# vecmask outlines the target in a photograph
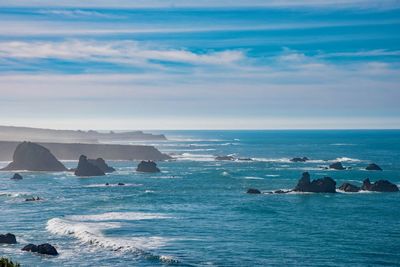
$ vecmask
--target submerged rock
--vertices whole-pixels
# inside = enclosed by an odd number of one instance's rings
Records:
[[[253,161],[253,159],[251,158],[238,158],[239,161]]]
[[[293,190],[277,190],[272,193],[276,194],[285,194],[290,192]]]
[[[338,188],[341,190],[347,192],[358,192],[362,189],[361,188],[352,184],[348,183],[344,183]]]
[[[345,170],[345,169],[342,164],[341,162],[337,162],[333,163],[330,165],[329,166],[330,169],[341,170]]]
[[[156,163],[152,161],[141,161],[138,165],[136,171],[140,172],[144,172],[153,173],[160,172],[160,169],[158,168]]]
[[[253,188],[249,188],[247,191],[247,194],[261,194],[261,191],[257,189]]]
[[[329,177],[325,177],[321,179],[310,181],[310,176],[308,172],[304,172],[301,177],[293,191],[302,192],[326,193],[335,193],[336,191],[336,183],[333,179]]]
[[[8,234],[0,234],[0,244],[15,244],[17,243],[15,235],[10,233],[6,233]]]
[[[235,160],[235,158],[231,156],[218,156],[214,159],[220,161],[231,161]]]
[[[384,192],[395,192],[399,191],[399,190],[398,186],[394,184],[387,180],[379,180],[372,184],[368,178],[363,181],[363,184],[361,188],[363,190],[369,191]]]
[[[366,170],[375,171],[382,171],[382,168],[376,164],[374,163],[369,164],[366,168]]]
[[[34,252],[41,253],[39,254],[51,255],[55,256],[59,254],[58,253],[55,247],[47,243],[36,246],[37,245],[32,244],[29,244],[22,248],[23,251]]]
[[[111,173],[115,171],[115,169],[107,164],[103,158],[99,158],[95,159],[88,159],[88,162],[93,165],[97,166],[99,168],[105,173]]]
[[[297,157],[293,158],[289,161],[294,162],[305,162],[309,160],[309,158],[305,157]]]
[[[35,143],[29,142],[23,142],[16,147],[13,157],[13,161],[1,170],[18,170],[41,171],[53,171],[51,172],[60,171],[65,171],[67,170],[63,164],[59,161],[56,158],[48,149],[42,146]]]
[[[87,177],[94,176],[103,176],[106,174],[100,168],[93,164],[92,164],[88,161],[86,156],[82,155],[81,155],[79,159],[79,162],[77,167],[75,171],[75,175],[78,176],[83,176]]]
[[[124,186],[126,184],[122,183],[119,183],[116,185],[120,186]]]
[[[37,196],[38,197],[34,197],[25,199],[25,201],[29,201],[27,202],[32,201],[38,201],[43,200],[41,198]]]
[[[15,173],[11,179],[14,180],[22,180],[23,178],[19,173]]]

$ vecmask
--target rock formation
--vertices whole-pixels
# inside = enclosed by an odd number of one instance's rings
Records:
[[[294,162],[305,162],[309,160],[309,158],[305,157],[297,157],[293,158],[289,161]]]
[[[221,161],[233,161],[235,158],[231,156],[218,156],[214,159],[216,160]]]
[[[347,192],[358,192],[362,189],[361,188],[352,184],[348,183],[344,183],[338,188],[341,190]]]
[[[19,173],[15,173],[11,179],[14,180],[22,180],[23,178]]]
[[[97,166],[99,168],[105,173],[111,173],[115,171],[115,169],[107,164],[103,158],[99,158],[95,159],[88,159],[88,162],[93,165]]]
[[[136,171],[141,172],[146,172],[151,173],[160,172],[160,169],[158,168],[156,163],[152,161],[141,161],[138,165]]]
[[[369,164],[366,168],[366,170],[375,171],[382,171],[382,168],[376,164],[374,163]]]
[[[9,233],[5,234],[0,234],[0,244],[15,244],[17,243],[15,235],[11,234],[12,233]]]
[[[90,163],[85,155],[81,155],[79,159],[79,162],[77,167],[75,171],[75,175],[78,176],[84,176],[88,177],[93,176],[103,176],[106,174],[100,168],[95,165]]]
[[[368,178],[363,181],[363,186],[362,184],[361,190],[371,191],[382,192],[395,192],[399,191],[399,189],[396,185],[392,183],[387,180],[379,180],[372,184]]]
[[[39,245],[29,244],[22,248],[23,251],[34,252],[41,254],[50,255],[56,256],[58,253],[55,247],[47,243]]]
[[[59,161],[56,158],[48,149],[42,146],[35,143],[29,142],[23,142],[16,147],[13,157],[13,161],[1,170],[17,170],[40,171],[65,171],[67,170],[63,164]]]
[[[343,167],[341,162],[337,162],[333,163],[330,165],[329,166],[330,169],[341,170],[345,170],[345,168]]]
[[[296,186],[293,190],[294,191],[301,192],[305,192],[326,193],[335,193],[336,191],[336,183],[333,179],[329,177],[325,177],[321,179],[310,181],[310,176],[308,172],[304,172],[301,179],[299,180],[297,185]]]
[[[247,191],[247,194],[261,194],[261,191],[257,189],[253,188],[249,188]]]

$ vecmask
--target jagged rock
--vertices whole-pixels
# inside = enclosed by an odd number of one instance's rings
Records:
[[[30,201],[38,201],[43,200],[41,198],[37,196],[38,197],[34,197],[25,199],[25,201],[29,202]]]
[[[330,169],[341,170],[345,170],[345,168],[343,167],[341,162],[337,162],[333,163],[330,165],[329,166]]]
[[[75,175],[78,176],[87,176],[85,177],[94,176],[103,176],[106,174],[100,168],[95,165],[92,164],[88,161],[86,156],[82,155],[81,155],[79,159],[79,162],[77,167],[75,171]]]
[[[299,180],[297,185],[296,186],[293,190],[294,191],[301,192],[305,192],[326,193],[335,193],[336,191],[336,183],[333,179],[329,177],[325,177],[321,179],[310,181],[310,176],[308,172],[304,172],[301,179]]]
[[[18,145],[15,149],[12,162],[1,170],[18,170],[41,171],[65,171],[67,170],[63,164],[59,161],[56,158],[48,149],[42,146],[35,143],[29,142],[23,142]]]
[[[293,158],[289,161],[294,162],[305,162],[309,160],[309,158],[305,157],[297,157]]]
[[[366,168],[366,170],[375,171],[382,171],[382,168],[376,164],[374,163],[369,164]]]
[[[14,180],[22,180],[23,178],[19,173],[15,173],[11,179]]]
[[[261,194],[261,191],[257,189],[251,188],[250,187],[247,191],[247,194]]]
[[[338,188],[341,190],[347,192],[359,192],[361,188],[352,184],[348,183],[344,183]]]
[[[101,169],[104,173],[111,173],[115,171],[115,169],[107,164],[103,158],[99,158],[95,159],[88,159],[88,161],[89,163],[94,165]]]
[[[55,247],[47,243],[36,246],[37,245],[32,244],[29,244],[22,248],[23,251],[36,252],[40,254],[51,255],[55,256],[59,254],[58,253]]]
[[[5,234],[0,234],[0,244],[15,244],[17,243],[15,235],[11,234],[12,233],[9,233]]]
[[[235,158],[231,156],[218,156],[214,159],[216,160],[221,161],[233,161]]]
[[[277,190],[272,193],[279,194],[285,194],[291,192],[291,190]]]
[[[158,168],[156,163],[152,161],[141,161],[138,165],[136,171],[141,172],[147,172],[151,173],[160,172],[160,169]]]
[[[399,191],[399,190],[398,186],[394,184],[387,180],[379,180],[372,184],[368,178],[363,181],[363,184],[361,188],[363,190],[369,191],[384,192],[395,192]]]

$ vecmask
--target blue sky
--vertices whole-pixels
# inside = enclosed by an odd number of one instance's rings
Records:
[[[237,1],[224,0],[210,1],[180,0],[115,1],[95,0],[90,1],[0,0],[0,124],[33,126],[53,128],[108,129],[223,129],[328,128],[400,128],[400,1],[373,1],[361,0],[263,1],[259,0]]]

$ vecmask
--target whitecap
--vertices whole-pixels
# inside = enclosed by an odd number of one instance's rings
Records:
[[[262,180],[265,178],[259,177],[251,176],[248,176],[244,177],[244,179],[255,180]]]
[[[82,187],[91,188],[108,187],[122,187],[122,185],[118,185],[118,183],[114,183],[116,184],[107,184],[109,185],[103,184],[92,184],[84,186]],[[136,187],[143,186],[143,184],[136,184],[132,183],[128,183],[123,185],[125,187]]]
[[[264,176],[268,177],[278,177],[281,175],[275,174],[268,174]]]
[[[174,156],[177,160],[188,161],[213,161],[215,160],[215,156],[210,154],[198,154],[186,153],[182,153],[184,154]]]

